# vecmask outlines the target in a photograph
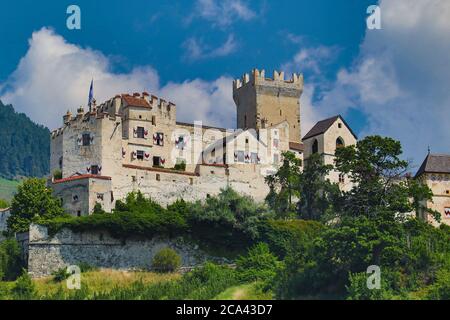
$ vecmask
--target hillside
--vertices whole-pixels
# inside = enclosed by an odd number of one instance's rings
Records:
[[[43,176],[49,172],[49,154],[50,150],[49,131],[45,126],[34,124],[24,113],[16,113],[12,105],[4,105],[0,100],[0,177],[8,179],[13,179],[24,176],[34,176],[39,177]]]
[[[12,197],[16,193],[19,182],[14,180],[8,180],[0,177],[0,199],[5,199],[3,200],[11,201]]]

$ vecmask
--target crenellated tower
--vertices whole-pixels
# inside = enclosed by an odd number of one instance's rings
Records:
[[[289,123],[289,134],[291,142],[301,143],[300,99],[303,89],[303,76],[300,74],[293,74],[291,79],[285,80],[284,72],[274,71],[272,78],[266,78],[264,70],[255,69],[249,74],[244,74],[242,78],[233,81],[233,98],[237,107],[237,127],[244,129],[252,128],[257,129],[263,129],[279,123],[285,120]]]

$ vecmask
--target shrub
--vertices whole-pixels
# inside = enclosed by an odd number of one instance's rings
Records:
[[[152,268],[159,272],[174,272],[180,267],[181,263],[181,258],[176,252],[176,251],[170,248],[165,248],[158,251],[153,258],[152,263]]]
[[[101,204],[97,202],[96,202],[93,209],[93,214],[102,214],[106,213],[103,209]]]
[[[446,270],[444,269],[437,272],[437,278],[435,282],[431,287],[428,296],[429,299],[438,300],[450,300],[450,270]]]
[[[56,282],[60,282],[69,278],[70,274],[70,273],[67,272],[67,267],[64,267],[57,270],[52,273],[53,277],[53,281]]]
[[[186,167],[186,162],[182,161],[180,162],[175,164],[174,169],[177,170],[181,171],[185,171]]]
[[[18,243],[15,239],[11,238],[12,239],[7,239],[0,243],[0,280],[15,280],[21,273],[22,263],[21,251],[20,247]]]
[[[0,209],[8,208],[9,206],[9,205],[8,201],[4,200],[5,199],[0,199]]]
[[[57,169],[53,171],[53,176],[54,180],[57,180],[62,179],[62,171],[58,169]]]
[[[12,289],[12,294],[15,300],[25,300],[32,299],[35,293],[35,286],[31,278],[25,270],[24,269],[22,275],[18,278],[13,288]]]
[[[350,300],[387,300],[391,299],[394,295],[386,276],[384,273],[381,277],[380,289],[372,288],[374,289],[369,289],[367,285],[368,274],[364,272],[359,273],[349,273],[349,280],[350,284],[347,287],[348,294],[347,299]]]
[[[241,280],[245,282],[251,282],[260,280],[269,282],[274,278],[277,272],[281,265],[281,262],[271,253],[267,244],[263,243],[259,243],[251,248],[246,256],[242,256],[237,259],[236,263],[237,267],[237,271]]]

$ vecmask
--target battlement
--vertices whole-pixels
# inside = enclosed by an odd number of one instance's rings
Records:
[[[276,82],[285,86],[288,85],[293,85],[296,87],[302,87],[303,83],[303,75],[301,74],[293,73],[290,79],[285,79],[285,72],[281,71],[274,70],[272,78],[266,78],[265,71],[264,69],[260,70],[254,68],[250,74],[246,73],[239,79],[233,80],[233,90],[237,90],[244,86],[248,84],[258,84],[263,85],[266,83],[272,85]]]

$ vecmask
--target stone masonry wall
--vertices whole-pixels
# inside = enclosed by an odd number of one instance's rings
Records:
[[[201,264],[208,260],[220,262],[227,262],[222,258],[212,257],[201,250],[195,245],[185,242],[182,238],[172,239],[156,239],[149,240],[136,238],[123,240],[113,238],[106,232],[87,232],[77,233],[64,229],[51,238],[45,226],[31,225],[29,233],[28,258],[28,272],[34,278],[46,276],[61,268],[82,263],[101,268],[110,268],[122,270],[139,270],[151,268],[151,262],[154,255],[162,248],[169,247],[175,250],[181,257],[183,267],[190,267]]]

